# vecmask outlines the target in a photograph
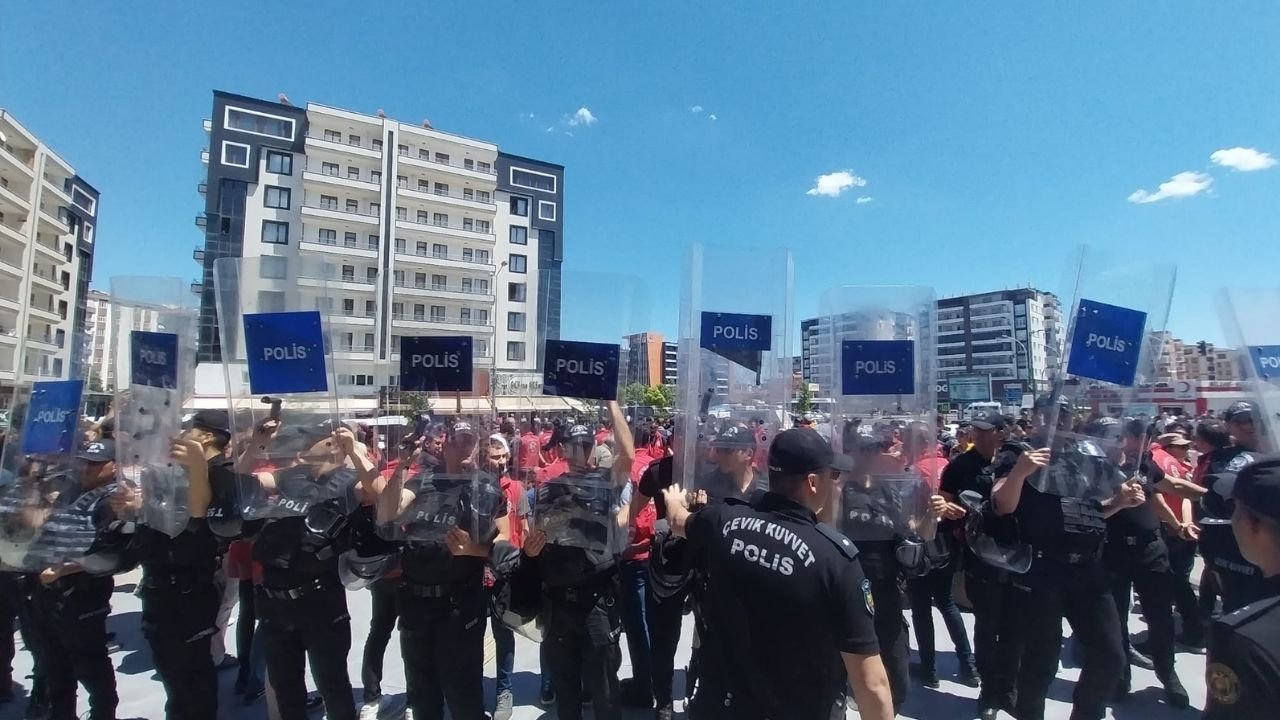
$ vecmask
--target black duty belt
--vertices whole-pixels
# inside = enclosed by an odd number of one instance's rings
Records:
[[[258,589],[266,598],[280,600],[296,600],[315,593],[342,587],[337,582],[323,578],[317,578],[298,587],[285,589],[273,588],[258,585]]]
[[[1099,552],[1065,552],[1055,551],[1051,552],[1047,551],[1037,550],[1033,556],[1037,559],[1041,559],[1074,566],[1087,564],[1096,561],[1099,556]]]
[[[585,586],[564,586],[548,588],[547,593],[550,597],[570,603],[592,603],[608,594],[610,589],[610,584],[593,583]]]
[[[406,580],[403,580],[400,584],[399,589],[414,597],[429,599],[435,599],[449,597],[451,593],[451,586],[446,584],[428,585],[421,584]]]
[[[1142,547],[1156,541],[1159,537],[1158,530],[1143,534],[1116,536],[1112,538],[1120,544],[1130,547]]]
[[[148,589],[194,586],[214,585],[214,571],[210,570],[207,575],[202,573],[193,573],[189,571],[179,572],[159,572],[145,571],[140,582],[141,587]]]

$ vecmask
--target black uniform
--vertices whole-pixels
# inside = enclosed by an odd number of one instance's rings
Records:
[[[689,519],[686,532],[696,568],[707,578],[704,608],[708,623],[701,650],[704,656],[701,685],[692,710],[698,718],[733,720],[793,719],[826,720],[842,695],[847,679],[839,653],[870,655],[878,652],[871,584],[855,559],[859,552],[848,538],[820,523],[810,510],[778,494],[759,495],[754,507],[736,498],[701,510]]]
[[[350,542],[350,531],[345,511],[358,505],[354,497],[354,471],[343,468],[332,471],[318,483],[336,488],[334,492],[321,492],[323,496],[339,498],[319,503],[306,503],[306,515],[269,520],[262,528],[253,545],[253,558],[263,565],[262,583],[257,587],[256,609],[261,620],[269,678],[275,694],[282,720],[306,720],[305,666],[310,659],[312,675],[324,701],[326,716],[332,720],[354,720],[356,713],[346,662],[351,643],[350,620],[346,602],[346,592],[338,576],[338,557]],[[317,484],[307,466],[297,466],[275,472],[277,487],[285,488]]]
[[[666,506],[662,491],[673,483],[674,457],[664,457],[646,468],[638,483],[638,490],[642,495],[653,498],[658,522],[652,551],[650,557],[651,573],[660,573],[674,583],[679,576],[685,577],[678,588],[672,587],[660,591],[652,580],[647,584],[646,603],[646,621],[650,635],[652,666],[651,675],[654,699],[659,709],[673,701],[674,660],[681,632],[685,604],[689,594],[687,554],[687,544],[685,540],[670,534],[666,521]]]
[[[174,538],[147,526],[139,526],[133,538],[133,548],[144,570],[139,592],[142,604],[142,629],[151,647],[156,669],[166,690],[166,717],[183,720],[214,719],[217,715],[217,677],[211,654],[211,639],[217,631],[217,615],[224,590],[216,575],[222,546],[211,530],[207,518],[190,519],[186,529]],[[209,484],[225,489],[234,488],[236,481],[232,461],[220,455],[208,461]]]
[[[1123,468],[1126,475],[1135,475],[1142,483],[1147,500],[1140,506],[1120,510],[1106,520],[1107,530],[1103,558],[1111,579],[1113,596],[1118,610],[1122,642],[1127,646],[1129,642],[1128,619],[1132,592],[1136,589],[1149,632],[1150,653],[1157,677],[1167,686],[1174,671],[1174,635],[1172,577],[1167,549],[1154,508],[1158,493],[1154,487],[1164,479],[1164,473],[1154,463],[1143,462],[1140,467],[1132,462]],[[1131,666],[1125,663],[1121,688],[1128,689],[1131,678]]]
[[[595,720],[621,720],[619,685],[621,618],[617,602],[619,592],[616,563],[616,551],[609,528],[615,525],[614,514],[618,509],[611,475],[596,470],[581,474],[572,471],[537,488],[535,514],[549,541],[534,562],[542,579],[544,598],[544,635],[556,698],[557,716],[563,720],[581,720],[583,688],[590,694]],[[565,521],[566,526],[556,532],[542,524],[551,506],[567,510],[555,522]],[[574,545],[556,543],[558,533],[578,535]]]
[[[443,527],[457,526],[458,520],[479,512],[481,531],[490,541],[497,533],[493,520],[508,515],[505,497],[498,488],[496,477],[486,476],[488,483],[466,476],[423,474],[407,485],[415,492],[415,504],[410,508],[405,529],[408,539],[399,557],[402,573],[396,594],[409,705],[417,719],[436,720],[443,719],[446,702],[452,718],[459,720],[481,720],[485,717],[483,695],[484,634],[487,602],[482,580],[486,557],[453,556],[443,541]],[[477,497],[487,486],[497,492]]]
[[[903,539],[899,530],[901,514],[900,500],[873,479],[867,488],[847,481],[842,494],[842,516],[839,522],[840,528],[856,545],[858,558],[876,609],[874,623],[880,654],[887,673],[896,710],[900,710],[906,700],[909,684],[909,663],[908,628],[903,611],[902,593],[899,586],[902,571],[895,553],[898,543]]]
[[[962,560],[966,593],[973,606],[975,659],[981,680],[979,707],[1012,710],[1017,677],[1022,655],[1022,617],[1028,589],[1015,574],[982,561],[966,543]],[[970,449],[950,462],[941,475],[940,489],[956,498],[966,491],[976,492],[989,502],[994,484],[994,471],[997,466],[1013,467],[1001,454],[1015,459],[1025,446],[1015,443],[1005,443],[992,463],[975,449]],[[1012,519],[1004,519],[1005,532],[1015,532]],[[1000,524],[1001,520],[988,513],[987,520]]]
[[[1066,618],[1083,653],[1082,669],[1073,694],[1073,720],[1101,719],[1126,662],[1108,576],[1100,558],[1106,530],[1099,498],[1110,497],[1124,479],[1118,467],[1112,464],[1095,444],[1087,440],[1057,449],[1049,466],[1037,473],[1054,473],[1059,482],[1077,487],[1061,496],[1039,491],[1028,478],[1022,490],[1021,500],[1014,514],[1021,540],[1034,548],[1034,558],[1029,572],[1022,577],[1028,588],[1023,628],[1024,644],[1015,705],[1018,720],[1042,720],[1048,688],[1056,676],[1062,641],[1062,619]],[[1002,452],[1003,464],[995,471],[996,477],[1007,475],[1016,459]]]
[[[1223,506],[1203,501],[1195,508],[1197,523],[1201,526],[1200,549],[1201,555],[1218,580],[1224,613],[1230,613],[1264,596],[1260,570],[1243,557],[1231,528],[1230,513],[1225,508],[1216,512],[1206,512],[1206,506],[1217,509]],[[1203,482],[1212,491],[1218,482],[1231,480],[1246,465],[1254,460],[1254,454],[1238,446],[1213,450],[1210,455]]]

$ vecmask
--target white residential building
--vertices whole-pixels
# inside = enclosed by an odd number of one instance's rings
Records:
[[[474,340],[478,384],[473,395],[486,396],[492,373],[527,373],[536,369],[543,339],[559,337],[559,288],[563,238],[563,167],[501,152],[495,144],[435,130],[429,123],[407,124],[376,114],[364,114],[312,103],[302,107],[214,91],[213,119],[204,121],[210,144],[202,154],[208,180],[199,187],[207,202],[197,221],[206,237],[194,252],[204,275],[191,289],[201,294],[200,360],[208,364],[221,358],[213,279],[214,263],[221,257],[280,258],[270,262],[305,266],[321,259],[334,265],[335,273],[326,284],[340,394],[370,408],[397,381],[401,337],[425,335],[470,335]]]
[[[95,381],[106,392],[114,391],[117,386],[116,371],[118,365],[123,367],[118,357],[114,362],[115,353],[119,352],[117,345],[123,326],[130,330],[155,331],[159,330],[160,316],[159,308],[133,306],[120,308],[113,305],[109,294],[91,289],[88,294],[88,316],[86,344],[88,348],[87,363],[87,377],[91,382]]]
[[[86,297],[92,269],[99,194],[66,162],[5,110],[0,108],[0,403],[10,403],[14,387],[42,378],[64,378],[81,375],[86,317]]]

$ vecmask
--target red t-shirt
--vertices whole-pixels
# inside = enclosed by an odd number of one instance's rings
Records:
[[[595,435],[595,445],[603,445],[612,435],[612,431],[605,429],[598,430]]]
[[[514,547],[519,548],[523,546],[523,535],[519,511],[522,504],[522,497],[525,493],[523,484],[504,475],[501,479],[501,486],[509,508],[508,518],[509,524],[509,539]]]
[[[539,454],[540,444],[539,437],[530,432],[523,433],[519,439],[518,456],[518,466],[521,471],[535,470],[539,465]]]
[[[569,468],[567,460],[561,458],[557,458],[549,464],[535,471],[536,482],[540,485],[550,480],[558,477],[568,472]]]
[[[922,478],[929,483],[932,491],[937,492],[939,488],[942,474],[948,464],[947,460],[932,454],[928,454],[916,460],[912,465]]]
[[[547,458],[549,464],[554,462],[559,459],[560,455],[558,446],[553,446],[548,449],[542,450],[542,454]],[[551,440],[553,436],[552,431],[543,431],[538,437],[540,449],[545,447]]]

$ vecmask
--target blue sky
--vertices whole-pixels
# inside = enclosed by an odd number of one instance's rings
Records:
[[[929,284],[945,295],[1030,284],[1057,290],[1064,260],[1084,241],[1119,254],[1176,261],[1180,275],[1169,326],[1185,339],[1221,338],[1212,296],[1225,284],[1275,285],[1280,258],[1280,167],[1245,172],[1211,162],[1214,151],[1246,147],[1280,157],[1280,4],[1259,2],[892,3],[719,3],[407,2],[365,7],[338,2],[94,3],[6,3],[4,25],[32,29],[0,40],[0,101],[104,192],[95,286],[118,274],[199,275],[190,252],[199,241],[201,120],[209,114],[212,88],[269,98],[283,91],[296,103],[312,101],[391,116],[494,141],[506,150],[566,165],[566,273],[647,270],[653,297],[677,303],[680,259],[689,241],[791,246],[795,254],[797,319],[816,313],[818,293],[835,284]],[[847,171],[861,182],[834,197],[807,194],[819,176]],[[670,333],[675,329],[675,311],[650,313],[653,326]],[[1267,162],[1240,152],[1219,157],[1240,168]],[[582,107],[595,121],[567,122]],[[1185,196],[1150,201],[1172,179],[1166,191]]]

